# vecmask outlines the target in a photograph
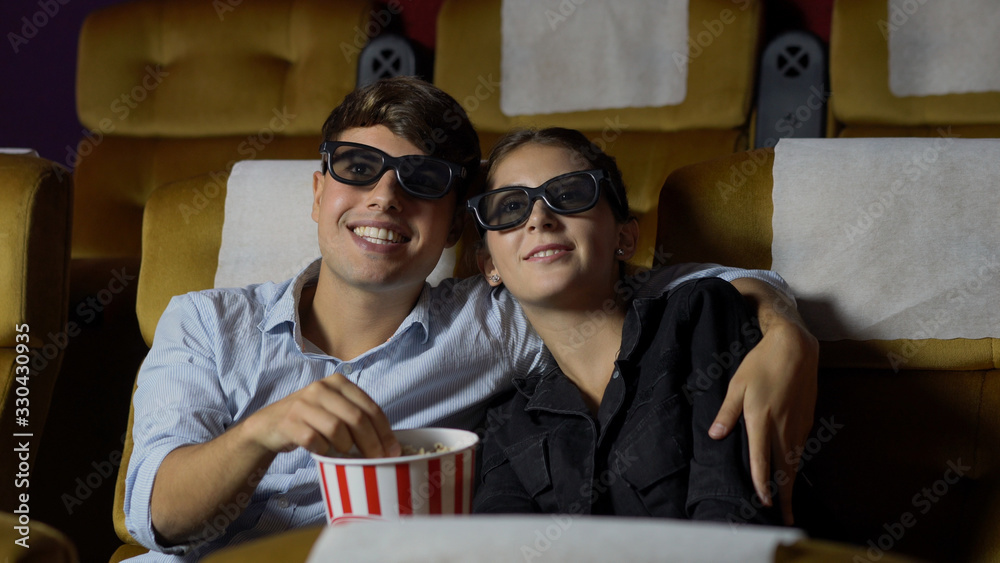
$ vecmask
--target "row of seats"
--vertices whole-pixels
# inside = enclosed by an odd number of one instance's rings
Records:
[[[362,32],[383,7],[353,0],[278,2],[246,0],[229,10],[213,10],[197,0],[136,0],[92,13],[81,30],[77,85],[78,114],[90,133],[78,144],[73,199],[68,296],[59,308],[83,333],[69,340],[46,442],[38,464],[40,476],[60,492],[41,510],[78,541],[106,545],[111,486],[92,487],[92,499],[79,506],[65,504],[95,467],[117,453],[127,457],[128,447],[122,436],[134,374],[151,339],[159,311],[135,298],[145,288],[157,303],[176,293],[210,287],[212,271],[185,270],[182,262],[168,260],[178,248],[191,248],[213,269],[213,246],[202,239],[220,224],[226,177],[234,162],[245,159],[316,159],[320,127],[327,113],[354,87]],[[762,60],[763,1],[695,0],[690,1],[689,31],[700,51],[690,61],[687,100],[676,106],[509,117],[501,113],[496,85],[501,67],[501,0],[446,0],[438,17],[434,82],[462,103],[479,131],[485,151],[509,127],[557,125],[581,129],[620,160],[640,224],[641,263],[649,265],[663,235],[663,183],[674,170],[751,149],[755,125],[755,80],[772,61]],[[942,127],[958,137],[990,137],[1000,131],[1000,94],[971,94],[899,99],[888,92],[888,47],[877,23],[885,19],[883,2],[836,0],[829,52],[829,88],[813,94],[826,114],[827,136],[938,136]],[[166,213],[181,213],[185,226],[154,245],[142,232]],[[771,265],[733,252],[722,256],[681,250],[673,259],[715,260],[747,266]],[[138,272],[139,282],[129,284],[108,303],[82,307],[117,279],[130,280]],[[698,34],[718,22],[724,22],[724,32],[698,44]],[[77,421],[88,420],[94,441],[79,441]],[[147,203],[157,198],[170,204],[147,210]],[[65,316],[52,333],[66,332]],[[156,190],[169,183],[172,190],[155,197]],[[150,267],[170,263],[151,278]],[[122,525],[118,527],[119,538],[130,541]],[[12,419],[5,403],[3,423]]]
[[[995,414],[1000,407],[1000,350],[996,337],[974,340],[852,340],[822,343],[820,389],[815,433],[805,445],[803,478],[796,492],[798,524],[814,536],[860,544],[870,560],[880,560],[887,552],[912,554],[934,561],[993,561],[1000,553],[995,527],[1000,518],[1000,458],[996,446],[1000,433]],[[759,149],[682,167],[669,176],[661,191],[657,244],[670,249],[681,260],[725,262],[753,268],[770,268],[776,239],[772,229],[775,150]],[[136,311],[147,342],[151,340],[158,319],[171,295],[212,287],[225,215],[225,185],[198,215],[187,217],[180,208],[190,192],[211,180],[208,174],[158,187],[148,203],[144,219],[143,260]],[[67,224],[66,177],[48,196],[56,205],[53,213],[40,213],[35,220],[48,219],[50,227]],[[71,562],[72,549],[58,532],[35,525],[52,556]],[[36,233],[30,238],[50,244],[28,262],[36,263],[65,250],[65,229],[61,238]],[[23,158],[6,168],[45,172],[51,165]],[[120,472],[114,518],[123,540],[129,540],[123,524]],[[113,562],[143,552],[141,547],[127,544],[117,549]],[[724,191],[717,186],[730,181],[733,169],[742,171],[743,180]],[[46,286],[56,298],[66,288],[53,283]],[[127,440],[120,462],[126,468],[131,447]],[[891,362],[892,354],[906,353],[902,367]],[[843,168],[865,166],[845,160]],[[967,235],[980,226],[966,225]]]
[[[804,446],[802,478],[796,489],[796,523],[814,537],[856,544],[870,560],[890,559],[885,553],[905,554],[931,561],[995,561],[1000,555],[1000,538],[994,533],[1000,518],[1000,424],[1000,341],[996,334],[986,338],[935,339],[916,336],[924,326],[911,322],[911,337],[884,340],[855,338],[821,342],[820,388],[813,434]],[[777,240],[773,227],[776,150],[760,148],[681,167],[670,174],[661,189],[656,243],[673,254],[671,260],[727,263],[749,268],[771,268]],[[199,215],[188,222],[178,208],[191,190],[207,182],[208,174],[162,186],[149,201],[144,220],[143,267],[136,310],[147,342],[151,341],[158,320],[172,295],[212,287],[225,217],[225,198],[213,199]],[[953,223],[927,224],[914,219],[924,229],[974,234],[983,227],[953,219]],[[122,487],[120,480],[114,520],[125,540]],[[917,305],[910,318],[932,318],[934,310]],[[734,169],[740,171],[743,180],[722,191],[718,186],[730,183]],[[845,169],[864,170],[865,163],[849,160],[839,164]],[[916,267],[910,275],[919,280],[931,272]],[[135,553],[138,547],[125,545],[117,555]],[[879,258],[863,252],[855,257],[862,262]],[[888,302],[900,297],[889,290],[881,297]],[[895,239],[887,244],[905,246],[908,241]],[[300,170],[290,165],[288,174],[300,174]]]
[[[111,7],[89,17],[81,33],[78,80],[78,104],[81,121],[95,133],[81,141],[76,178],[79,196],[74,209],[73,258],[138,256],[142,207],[154,188],[167,182],[210,171],[226,172],[237,159],[317,158],[316,138],[325,115],[354,86],[358,61],[357,36],[370,18],[379,21],[377,8],[356,2],[253,3],[217,14],[196,3],[146,0]],[[443,4],[438,19],[434,82],[462,103],[481,134],[484,150],[513,125],[564,126],[583,130],[620,160],[640,222],[642,247],[649,247],[654,237],[657,191],[668,173],[677,167],[749,148],[756,77],[761,70],[762,1],[694,0],[690,3],[689,28],[691,52],[686,100],[679,105],[510,117],[500,112],[501,0],[480,1],[452,0]],[[835,4],[829,54],[829,88],[807,89],[803,107],[788,107],[785,115],[801,120],[803,113],[828,111],[828,136],[935,136],[942,125],[963,137],[992,136],[1000,123],[1000,93],[898,98],[888,88],[888,45],[879,25],[888,17],[884,3],[861,0],[840,0]],[[826,69],[823,60],[812,60],[812,71]],[[789,52],[810,47],[803,37]],[[778,53],[763,65],[780,65]],[[258,30],[259,21],[280,22]],[[193,207],[201,201],[192,193]]]

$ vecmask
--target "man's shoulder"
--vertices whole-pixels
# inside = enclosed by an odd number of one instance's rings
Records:
[[[275,283],[267,282],[242,287],[224,288],[215,288],[189,292],[172,298],[167,310],[173,309],[175,314],[186,316],[196,316],[205,321],[212,319],[251,318],[260,318],[269,307],[281,299],[288,287],[288,282]]]
[[[483,309],[490,298],[491,287],[477,275],[466,278],[448,278],[429,288],[429,304],[433,315],[450,316],[457,314],[466,309]]]

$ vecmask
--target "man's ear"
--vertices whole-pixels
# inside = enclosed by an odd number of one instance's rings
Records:
[[[617,258],[624,261],[629,260],[636,255],[639,235],[638,221],[635,217],[631,217],[625,222],[619,226],[618,246],[624,253]]]
[[[313,177],[313,187],[314,197],[311,215],[313,220],[318,223],[320,206],[325,185],[325,174],[319,171],[315,171]]]

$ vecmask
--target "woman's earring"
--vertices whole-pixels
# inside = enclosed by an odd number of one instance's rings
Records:
[[[623,249],[619,248],[620,249],[616,249],[615,254],[618,256],[624,256],[625,253]]]
[[[496,274],[492,274],[488,279],[493,283],[496,283],[500,281],[500,277]]]

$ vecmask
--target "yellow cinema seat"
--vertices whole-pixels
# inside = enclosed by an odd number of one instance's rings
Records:
[[[1000,334],[992,338],[940,340],[854,340],[821,342],[818,404],[812,437],[806,442],[801,476],[795,491],[796,522],[813,537],[852,543],[865,549],[868,560],[878,560],[885,553],[905,554],[932,561],[1000,561],[1000,394]],[[772,183],[773,149],[759,149],[681,168],[668,177],[661,194],[657,241],[676,262],[714,262],[753,268],[772,267]],[[907,362],[893,364],[891,356],[903,352]]]
[[[18,515],[0,511],[0,556],[5,563],[77,563],[79,559],[74,545],[63,533],[43,523],[31,520],[26,527]],[[21,534],[23,528],[27,528],[27,534]]]
[[[669,173],[679,167],[748,148],[747,131],[761,36],[762,3],[755,0],[736,3],[726,0],[691,0],[689,7],[689,58],[686,100],[675,106],[599,110],[510,117],[500,111],[501,53],[501,0],[448,0],[443,4],[438,20],[434,82],[461,103],[479,132],[485,154],[502,134],[515,126],[558,126],[579,129],[619,161],[629,193],[630,205],[640,222],[640,240],[636,263],[653,264],[658,191]]]
[[[890,13],[889,1],[837,0],[834,5],[830,43],[831,118],[829,122],[830,136],[853,137],[924,137],[947,136],[970,138],[1000,137],[1000,92],[969,93],[928,96],[895,96],[890,89],[889,50],[889,34],[895,26],[906,25],[907,12]],[[913,9],[918,9],[924,2],[912,2]],[[959,33],[954,41],[968,40]]]
[[[48,418],[53,391],[61,366],[67,339],[67,309],[70,219],[72,201],[72,181],[69,172],[53,162],[30,155],[0,154],[0,327],[0,427],[6,443],[12,444],[0,461],[0,472],[4,477],[0,490],[0,511],[13,512],[23,504],[21,495],[28,494],[28,506],[37,508],[44,486],[32,474]]]
[[[205,175],[168,184],[154,191],[145,208],[143,223],[143,248],[142,267],[139,278],[136,311],[144,341],[148,347],[152,345],[155,329],[160,316],[173,296],[214,287],[214,281],[221,242],[225,206],[227,173],[221,176]],[[125,479],[133,445],[131,432],[134,414],[130,405],[126,439],[116,482],[113,514],[115,530],[121,540],[125,542],[110,561],[114,562],[145,551],[131,536],[126,527],[124,510],[125,494]],[[185,213],[183,207],[191,190],[204,190],[208,185],[218,190],[218,197],[209,199],[198,213],[189,215]]]
[[[70,302],[71,315],[81,310],[81,334],[72,340],[64,369],[79,383],[56,394],[66,404],[66,420],[95,420],[90,450],[82,453],[73,429],[65,428],[59,440],[73,456],[67,461],[49,460],[43,468],[55,487],[77,500],[52,500],[53,524],[71,535],[85,560],[105,556],[118,545],[106,515],[113,506],[112,485],[78,488],[74,478],[87,479],[93,464],[118,463],[127,417],[127,402],[137,368],[146,350],[135,315],[143,209],[153,190],[164,183],[211,173],[223,183],[234,162],[247,159],[318,158],[318,136],[326,116],[355,87],[358,55],[368,39],[365,30],[373,3],[359,0],[130,0],[97,10],[87,17],[80,32],[77,68],[77,112],[85,129],[77,146],[67,152],[65,162],[75,167]],[[221,194],[200,184],[177,204],[191,216],[196,216]],[[116,279],[126,286],[108,302],[93,304]],[[71,530],[60,519],[74,522]]]
[[[315,158],[319,152],[316,140],[327,114],[355,87],[357,56],[367,39],[363,32],[370,7],[366,1],[338,0],[206,2],[198,0],[139,0],[107,7],[88,16],[80,35],[77,81],[78,115],[88,130],[69,159],[76,167],[77,198],[74,209],[73,258],[139,256],[142,207],[154,188],[168,182],[205,173],[226,171],[238,160],[252,159]],[[194,193],[187,204],[196,205]]]

